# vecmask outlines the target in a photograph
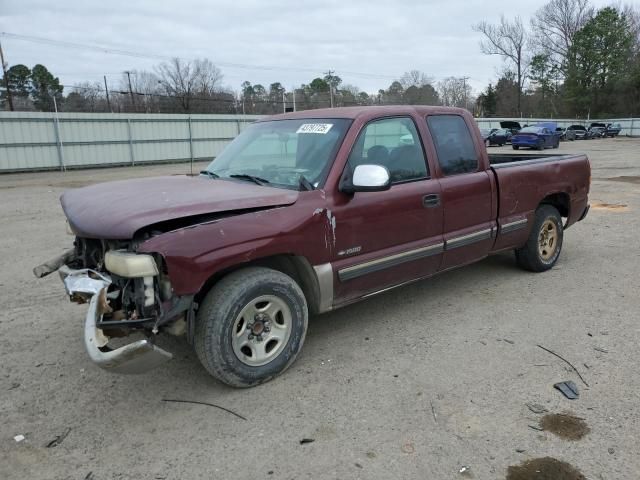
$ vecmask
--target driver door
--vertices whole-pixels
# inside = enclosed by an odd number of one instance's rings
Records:
[[[379,118],[364,126],[351,152],[346,168],[352,169],[361,164],[373,164],[385,166],[389,171],[392,184],[390,190],[379,192],[358,192],[353,195],[339,193],[335,201],[336,235],[335,257],[332,261],[337,276],[335,286],[336,304],[343,303],[402,283],[433,274],[439,269],[443,248],[442,233],[443,213],[440,201],[440,183],[430,177],[422,144],[414,120],[410,117]]]

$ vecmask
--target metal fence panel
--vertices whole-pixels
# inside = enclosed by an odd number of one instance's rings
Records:
[[[64,113],[19,112],[0,112],[0,173],[5,172],[113,165],[126,165],[155,162],[174,162],[194,160],[212,160],[240,132],[261,116],[246,115],[118,114]],[[640,136],[640,118],[598,120],[607,123],[620,123],[622,127],[621,135]],[[529,125],[550,119],[494,118],[478,118],[479,128],[499,128],[501,120],[514,120]],[[556,119],[558,125],[564,127],[577,123],[588,126],[591,121],[582,119]]]

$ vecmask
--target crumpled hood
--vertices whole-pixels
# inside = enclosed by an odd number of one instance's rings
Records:
[[[87,238],[114,239],[130,239],[139,229],[157,223],[186,217],[258,208],[266,208],[293,204],[297,200],[298,192],[284,189],[255,185],[249,183],[207,178],[203,176],[196,177],[182,176],[165,176],[103,183],[66,191],[61,198],[62,207],[74,232],[79,236]]]

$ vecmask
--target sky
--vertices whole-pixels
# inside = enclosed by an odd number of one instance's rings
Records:
[[[328,0],[309,2],[286,0],[183,0],[179,1],[145,0],[74,1],[70,0],[0,0],[0,39],[7,64],[44,65],[67,86],[86,81],[102,83],[105,74],[110,88],[119,86],[124,70],[151,70],[165,58],[178,57],[186,60],[207,57],[222,70],[224,85],[237,92],[244,80],[265,85],[278,81],[288,90],[332,70],[347,83],[374,94],[407,71],[420,70],[437,81],[449,76],[466,77],[476,93],[495,80],[502,63],[499,57],[482,55],[479,47],[480,35],[470,27],[481,20],[498,23],[501,14],[499,5],[512,6],[506,17],[519,14],[526,24],[534,12],[547,2],[540,0],[511,3],[470,0]],[[140,56],[120,55],[105,51],[34,41],[31,37],[124,51]],[[591,0],[592,5],[600,8],[611,1]],[[14,36],[30,37],[31,41]]]

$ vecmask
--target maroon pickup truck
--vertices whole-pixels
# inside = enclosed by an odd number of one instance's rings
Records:
[[[185,335],[208,372],[221,381],[238,388],[255,385],[273,378],[292,364],[304,342],[309,314],[324,313],[383,291],[482,259],[496,252],[514,250],[517,264],[529,271],[541,272],[554,266],[561,251],[564,229],[587,216],[591,169],[586,155],[488,155],[479,130],[468,111],[453,108],[400,106],[328,109],[293,113],[262,119],[245,130],[198,176],[173,176],[119,181],[66,191],[60,199],[75,241],[73,249],[33,270],[38,277],[58,269],[72,301],[89,303],[85,326],[85,345],[92,360],[104,369],[122,373],[139,373],[161,364],[173,356],[156,343],[161,334]]]

